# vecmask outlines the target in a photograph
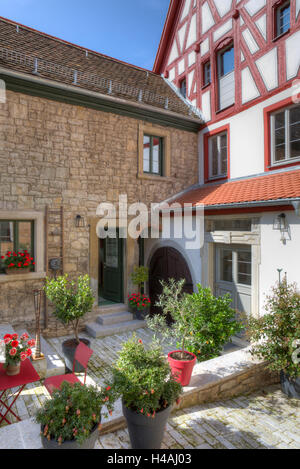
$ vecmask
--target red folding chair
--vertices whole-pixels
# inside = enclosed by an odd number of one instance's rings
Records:
[[[83,384],[77,377],[74,372],[75,368],[76,361],[80,363],[85,369],[84,384],[86,383],[87,366],[90,358],[94,351],[92,350],[82,342],[76,348],[73,364],[73,373],[71,374],[60,375],[47,378],[44,382],[44,385],[51,395],[55,389],[60,389],[62,382],[68,382],[72,384],[77,383]]]

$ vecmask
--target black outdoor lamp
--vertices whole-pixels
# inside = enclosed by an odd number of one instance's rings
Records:
[[[84,216],[83,218],[80,214],[76,215],[75,222],[75,227],[78,228],[85,227],[85,221]]]

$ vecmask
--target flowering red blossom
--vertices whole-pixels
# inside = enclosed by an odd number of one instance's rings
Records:
[[[3,263],[7,269],[15,268],[22,269],[23,269],[30,266],[36,264],[33,262],[34,258],[30,256],[30,255],[26,249],[24,252],[14,252],[8,251],[5,256],[1,256]]]
[[[9,352],[9,353],[11,356],[15,356],[17,352],[17,349],[15,348],[11,348]]]
[[[18,347],[19,343],[18,340],[13,340],[12,339],[11,346],[15,348]]]

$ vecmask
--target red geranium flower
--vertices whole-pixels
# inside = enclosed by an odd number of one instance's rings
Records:
[[[11,346],[14,347],[18,347],[19,343],[17,340],[13,340],[11,343]]]
[[[12,339],[15,340],[17,340],[19,336],[18,337],[18,333],[17,335],[16,333],[12,335]]]
[[[11,348],[9,352],[9,353],[11,356],[15,356],[17,352],[17,349],[15,348]]]
[[[32,355],[32,350],[31,349],[27,349],[26,353],[28,358],[30,356]]]
[[[28,358],[26,353],[24,352],[20,354],[20,357],[21,361],[24,361]]]

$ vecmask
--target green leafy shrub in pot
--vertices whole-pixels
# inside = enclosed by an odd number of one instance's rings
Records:
[[[218,297],[214,296],[209,288],[205,288],[198,284],[196,292],[188,296],[188,306],[190,313],[190,318],[189,318],[191,330],[187,346],[187,350],[192,352],[196,355],[199,362],[208,360],[219,356],[222,352],[224,345],[230,341],[231,337],[244,330],[245,326],[245,318],[240,314],[237,321],[238,314],[231,306],[232,300],[229,294]]]
[[[160,447],[167,419],[175,401],[178,401],[182,388],[180,384],[173,378],[169,365],[164,356],[161,347],[153,341],[149,349],[145,347],[142,340],[134,336],[124,344],[116,364],[113,368],[111,382],[106,386],[109,391],[108,397],[114,400],[122,396],[124,415],[127,421],[132,448],[137,449],[151,449]]]
[[[168,283],[162,282],[163,292],[156,305],[163,309],[163,316],[157,315],[151,318],[147,318],[148,327],[156,333],[156,337],[161,337],[165,340],[168,339],[177,340],[177,345],[183,353],[185,350],[191,352],[196,356],[198,361],[205,361],[220,355],[224,346],[230,339],[235,334],[241,331],[244,327],[240,322],[235,319],[237,314],[230,306],[232,301],[229,295],[222,297],[215,297],[209,288],[203,288],[199,283],[197,286],[197,292],[190,294],[183,293],[184,280],[177,281],[170,279]],[[173,320],[170,325],[167,319],[169,314]]]
[[[46,401],[44,405],[38,412],[36,416],[36,421],[41,424],[42,436],[49,442],[56,442],[59,446],[65,443],[73,442],[82,445],[97,428],[100,423],[102,406],[105,404],[108,410],[112,408],[112,398],[107,392],[105,397],[103,392],[99,392],[96,387],[90,386],[83,386],[79,383],[71,384],[67,382],[63,382],[60,390],[53,391],[52,399]]]
[[[80,342],[78,334],[80,319],[87,313],[91,311],[94,303],[94,298],[92,290],[90,286],[90,280],[88,275],[79,276],[76,281],[69,281],[67,274],[54,279],[46,279],[45,293],[48,299],[54,306],[53,315],[65,325],[71,324],[73,328],[76,341],[78,345]]]
[[[252,318],[249,322],[249,336],[254,343],[252,347],[252,354],[266,361],[269,369],[276,372],[284,373],[285,376],[292,381],[299,381],[300,373],[300,361],[297,352],[300,342],[300,294],[295,284],[288,284],[285,278],[281,283],[277,283],[272,289],[272,294],[267,297],[266,306],[266,314],[258,319]]]

